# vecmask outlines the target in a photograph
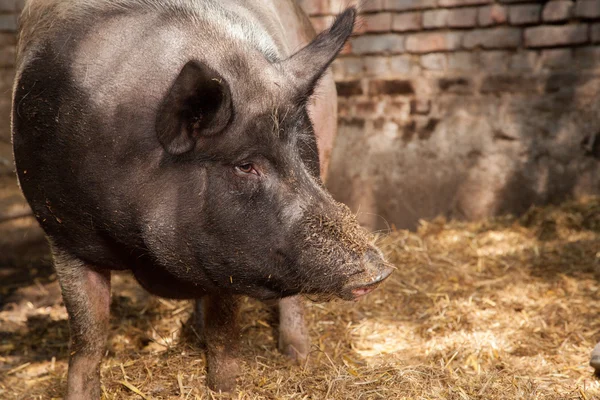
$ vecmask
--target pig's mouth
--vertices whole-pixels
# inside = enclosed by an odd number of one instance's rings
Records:
[[[355,300],[357,300],[361,297],[366,295],[373,291],[377,286],[378,288],[379,284],[377,283],[372,285],[365,287],[353,289],[351,292],[354,297]]]
[[[392,265],[387,264],[382,267],[378,275],[373,279],[367,282],[355,283],[350,284],[343,288],[340,297],[345,300],[357,301],[357,300],[375,290],[382,282],[388,278],[395,269]]]

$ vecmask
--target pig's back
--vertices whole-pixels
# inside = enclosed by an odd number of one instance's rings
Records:
[[[64,28],[66,22],[87,24],[99,15],[124,12],[164,12],[182,16],[198,16],[211,18],[216,25],[231,26],[232,20],[245,24],[247,39],[257,41],[264,48],[272,45],[268,41],[274,41],[284,56],[304,45],[314,36],[314,30],[295,0],[126,0],[29,0],[25,5],[20,21],[20,32],[19,55],[24,54],[24,50],[37,40],[48,36],[58,29]]]
[[[150,117],[183,65],[192,58],[203,62],[226,75],[241,75],[232,66],[238,65],[247,74],[262,75],[265,71],[265,62],[274,62],[285,58],[308,42],[313,35],[310,25],[294,0],[87,0],[30,0],[23,11],[19,44],[16,82],[20,81],[23,70],[43,56],[47,68],[66,68],[73,84],[89,97],[91,103],[108,123],[114,119],[118,111],[131,105],[142,105],[143,109],[137,111]]]

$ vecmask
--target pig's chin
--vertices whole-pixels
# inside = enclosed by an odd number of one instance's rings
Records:
[[[324,303],[332,301],[336,299],[340,299],[346,301],[357,301],[364,296],[370,293],[377,288],[378,284],[373,284],[373,285],[366,287],[343,288],[342,290],[337,291],[334,293],[304,293],[304,296],[309,300],[316,303]]]
[[[299,294],[301,292],[298,290],[284,290],[276,289],[265,287],[255,287],[244,293],[239,293],[259,300],[265,301],[268,300],[274,300],[292,296]]]
[[[311,301],[315,303],[323,303],[330,302],[334,300],[338,299],[346,301],[356,301],[370,293],[377,288],[378,284],[373,285],[369,287],[344,288],[343,290],[334,293],[303,293],[304,297]]]

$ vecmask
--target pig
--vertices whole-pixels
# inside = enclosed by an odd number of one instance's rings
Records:
[[[25,196],[48,239],[69,320],[71,340],[66,399],[100,399],[100,368],[108,331],[111,271],[128,270],[149,293],[167,298],[196,300],[198,328],[207,348],[207,386],[218,391],[234,391],[239,370],[236,356],[239,337],[236,320],[240,296],[279,301],[279,348],[292,358],[301,359],[308,354],[308,336],[302,313],[301,295],[328,295],[351,300],[368,293],[391,274],[392,269],[347,207],[333,200],[319,175],[324,172],[336,127],[335,88],[328,68],[352,33],[357,9],[349,8],[338,16],[331,28],[316,36],[306,17],[294,0],[29,0],[21,16],[12,115],[13,148],[18,179]]]
[[[600,342],[594,346],[590,356],[590,360],[589,364],[594,370],[595,375],[600,376]]]

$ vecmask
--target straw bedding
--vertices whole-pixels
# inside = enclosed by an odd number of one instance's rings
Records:
[[[600,335],[600,199],[590,198],[557,206],[534,208],[521,218],[507,217],[472,223],[447,222],[441,219],[422,223],[417,233],[395,230],[380,238],[380,246],[398,269],[383,286],[356,304],[339,301],[327,303],[306,302],[313,351],[304,365],[296,366],[276,351],[276,321],[270,307],[253,300],[245,299],[241,313],[243,369],[235,399],[591,399],[600,396],[600,384],[587,364],[590,351]],[[113,298],[110,340],[102,369],[103,397],[107,399],[194,399],[229,398],[206,390],[204,355],[188,322],[192,308],[190,302],[165,300],[148,295],[126,274],[116,274],[113,280]],[[68,350],[68,327],[58,288],[45,250],[28,250],[23,257],[3,262],[32,272],[25,280],[13,282],[0,279],[0,399],[43,399],[63,397],[65,388]],[[5,231],[26,222],[18,220],[2,224]]]

